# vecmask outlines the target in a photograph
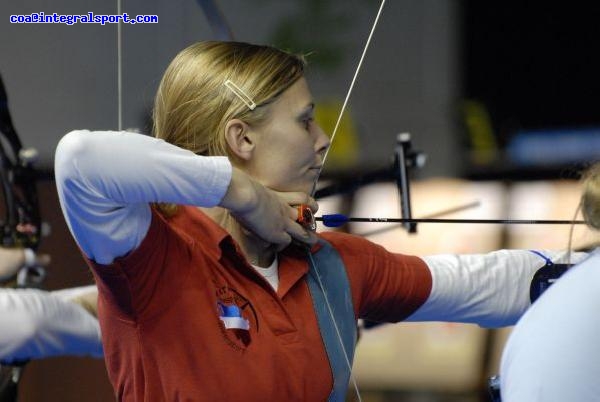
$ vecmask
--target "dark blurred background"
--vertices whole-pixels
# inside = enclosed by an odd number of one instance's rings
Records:
[[[332,150],[331,163],[324,171],[326,178],[346,177],[388,165],[398,132],[411,132],[414,147],[428,154],[427,165],[412,176],[416,179],[451,178],[512,181],[575,178],[580,167],[600,158],[600,114],[598,110],[600,58],[596,45],[600,32],[594,6],[588,3],[557,3],[537,1],[393,0],[387,2],[352,96],[345,121]],[[55,289],[92,282],[62,219],[52,179],[53,152],[60,137],[74,128],[117,130],[118,103],[117,78],[117,27],[113,24],[11,24],[8,16],[38,12],[65,14],[117,14],[117,1],[91,0],[0,2],[0,72],[5,84],[14,123],[25,145],[40,150],[39,168],[44,178],[40,183],[43,218],[52,224],[53,232],[41,245],[54,258],[46,288]],[[214,2],[222,12],[237,40],[275,45],[298,52],[309,53],[309,80],[317,102],[320,121],[327,130],[333,126],[380,2],[372,0],[223,0]],[[150,14],[159,16],[158,24],[123,25],[122,45],[123,51],[123,127],[149,133],[152,98],[164,69],[176,53],[191,43],[216,37],[199,1],[123,0],[121,9],[131,15]],[[112,394],[101,361],[66,358],[31,363],[24,378],[22,401],[55,401],[110,400]],[[480,388],[450,395],[426,390],[387,391],[370,395],[370,401],[484,401]]]

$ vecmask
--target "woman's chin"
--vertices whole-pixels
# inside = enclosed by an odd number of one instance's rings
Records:
[[[271,186],[267,185],[265,186],[275,191],[282,192],[300,192],[308,194],[312,191],[313,186],[314,182],[311,180],[304,180],[301,182],[292,183],[288,183],[281,185],[275,185]]]

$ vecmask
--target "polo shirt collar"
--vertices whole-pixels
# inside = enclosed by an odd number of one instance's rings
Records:
[[[206,240],[199,243],[211,256],[218,260],[222,258],[223,250],[226,246],[233,247],[240,252],[234,240],[228,232],[215,222],[206,214],[197,207],[193,206],[180,206],[181,209],[173,218],[175,225],[182,228],[186,234],[192,236],[194,240],[201,238]],[[192,227],[193,233],[188,230]]]
[[[194,233],[185,232],[189,235],[202,237],[208,241],[201,241],[202,246],[215,259],[220,260],[224,251],[235,250],[242,258],[243,255],[237,243],[229,233],[198,208],[193,206],[182,206],[178,214],[173,218],[176,225],[185,228],[189,228],[191,223],[194,228]],[[302,278],[307,274],[309,268],[305,249],[295,245],[291,245],[279,253],[279,280],[278,295],[282,297]],[[322,247],[318,243],[309,251],[314,254]]]

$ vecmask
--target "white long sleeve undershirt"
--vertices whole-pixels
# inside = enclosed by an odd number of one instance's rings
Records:
[[[59,200],[69,228],[80,247],[89,258],[101,264],[109,264],[117,257],[125,255],[140,244],[147,232],[151,221],[150,203],[161,202],[208,207],[216,206],[228,190],[233,168],[226,157],[203,157],[158,139],[139,134],[123,132],[92,132],[84,130],[69,133],[61,139],[56,150],[55,171]]]
[[[428,299],[407,321],[444,321],[476,323],[484,327],[497,327],[513,325],[530,306],[530,286],[534,273],[547,263],[541,257],[528,250],[501,250],[486,254],[472,255],[456,255],[452,254],[429,256],[423,258],[432,273],[432,290]],[[566,263],[566,252],[547,251],[543,250],[544,255],[555,263]],[[586,257],[586,253],[571,253],[571,262],[575,263]]]

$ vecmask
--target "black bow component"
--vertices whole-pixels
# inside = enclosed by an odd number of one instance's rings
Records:
[[[214,35],[214,40],[226,41],[230,41],[234,40],[232,31],[226,20],[224,15],[214,0],[197,0],[197,2],[202,9]]]
[[[37,249],[40,240],[41,222],[36,185],[36,172],[33,167],[38,155],[37,151],[32,148],[24,149],[15,129],[9,111],[7,93],[0,75],[0,135],[0,177],[5,205],[5,219],[0,222],[2,231],[2,247],[20,247]]]
[[[0,181],[4,198],[5,210],[4,220],[0,220],[1,238],[0,246],[7,247],[29,248],[35,251],[39,247],[42,225],[39,210],[38,197],[36,183],[37,176],[34,165],[38,155],[37,150],[30,148],[23,148],[22,144],[13,125],[8,106],[8,100],[6,91],[0,75]],[[23,266],[16,275],[16,287],[40,287],[46,276],[46,272],[43,266]]]

